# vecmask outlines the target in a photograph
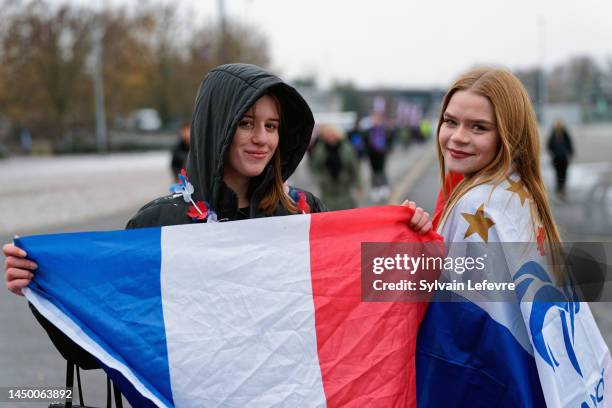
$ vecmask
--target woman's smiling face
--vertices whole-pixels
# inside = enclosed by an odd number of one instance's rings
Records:
[[[460,90],[453,94],[443,115],[443,122],[440,127],[438,139],[444,158],[446,168],[450,171],[466,175],[474,174],[492,162],[499,149],[500,140],[497,129],[492,105],[487,98],[467,90]]]
[[[279,143],[279,133],[280,117],[275,99],[265,94],[260,98],[238,123],[237,129],[229,150],[228,160],[226,164],[224,177],[231,179],[243,179],[247,180],[261,174],[273,156]]]

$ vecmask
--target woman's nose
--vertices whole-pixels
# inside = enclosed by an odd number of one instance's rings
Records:
[[[457,143],[463,143],[461,144],[469,143],[470,139],[469,135],[469,131],[463,125],[459,125],[455,130],[451,136],[451,140]]]
[[[256,125],[253,130],[252,141],[257,144],[261,144],[265,143],[266,139],[266,133],[265,124],[260,124],[262,125]]]

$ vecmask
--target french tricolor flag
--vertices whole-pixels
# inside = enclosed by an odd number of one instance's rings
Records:
[[[120,231],[30,236],[16,241],[40,267],[25,296],[50,321],[99,360],[134,406],[216,407],[277,406],[415,407],[416,403],[415,380],[415,352],[417,332],[427,306],[414,302],[361,302],[361,242],[421,242],[441,239],[434,233],[420,237],[406,226],[413,212],[406,207],[375,207],[366,209],[220,223],[199,224]]]

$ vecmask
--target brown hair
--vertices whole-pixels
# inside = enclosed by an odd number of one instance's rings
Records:
[[[298,209],[292,199],[285,193],[284,184],[282,177],[280,150],[280,141],[271,160],[273,174],[273,178],[267,187],[263,197],[259,204],[259,208],[267,215],[271,215],[275,212],[278,205],[279,204],[292,214],[297,213]],[[273,99],[280,117],[279,134],[279,140],[283,135],[285,129],[280,101],[277,96],[272,93],[265,93]]]
[[[292,199],[285,193],[284,184],[281,173],[281,163],[279,150],[278,147],[272,158],[273,174],[273,181],[269,184],[263,197],[258,206],[268,215],[272,215],[276,209],[279,203],[288,211],[293,214],[298,212],[298,209]]]
[[[442,214],[440,225],[442,224],[460,198],[469,190],[479,185],[490,183],[499,183],[506,177],[513,165],[533,200],[536,220],[541,222],[544,228],[547,243],[559,249],[560,236],[554,221],[541,175],[539,163],[540,157],[539,133],[536,118],[527,92],[519,79],[507,70],[492,68],[478,68],[466,72],[453,83],[443,100],[437,128],[437,149],[442,185],[444,185],[447,173],[442,150],[439,141],[440,129],[443,123],[443,115],[453,95],[458,91],[469,91],[487,98],[492,105],[500,142],[500,148],[495,158],[486,166],[474,174],[468,175],[452,189]],[[559,254],[552,250],[553,264],[557,264]],[[449,194],[445,187],[444,194]]]

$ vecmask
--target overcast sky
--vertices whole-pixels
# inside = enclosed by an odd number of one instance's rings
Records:
[[[565,0],[425,0],[421,1],[403,0],[225,0],[227,16],[257,25],[268,38],[274,66],[287,78],[313,73],[324,86],[334,79],[350,79],[360,86],[393,85],[423,86],[446,85],[462,71],[478,63],[498,64],[511,68],[537,66],[543,58],[545,66],[550,67],[575,55],[591,55],[602,63],[612,58],[612,0],[569,1]],[[218,0],[195,0],[190,4],[204,17],[217,17]]]
[[[361,87],[386,86],[446,86],[460,73],[476,64],[492,64],[505,66],[511,69],[534,67],[543,62],[547,69],[576,55],[590,55],[603,64],[612,59],[612,0],[306,0],[224,0],[228,18],[246,22],[258,28],[268,38],[273,68],[287,80],[314,74],[321,85],[327,86],[335,79],[352,81]],[[218,0],[166,0],[181,4],[180,9],[191,18],[212,21],[218,18]],[[112,0],[113,4],[136,3],[136,0]]]

